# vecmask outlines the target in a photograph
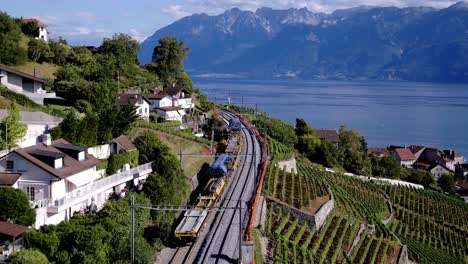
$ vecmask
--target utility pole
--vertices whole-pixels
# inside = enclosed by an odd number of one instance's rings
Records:
[[[182,147],[180,143],[179,148],[179,158],[181,164],[182,162]]]
[[[214,138],[214,126],[212,125],[211,141],[210,142],[210,150],[211,154],[213,154],[213,150]]]
[[[135,260],[135,254],[134,249],[135,245],[134,230],[135,221],[134,216],[135,205],[134,204],[134,196],[132,193],[131,200],[131,263],[133,264]]]
[[[242,254],[242,241],[243,237],[242,233],[242,200],[239,200],[239,240],[238,244],[239,250],[239,259],[238,263],[240,263],[241,264],[243,259]]]

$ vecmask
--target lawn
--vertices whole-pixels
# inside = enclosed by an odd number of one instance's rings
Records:
[[[182,148],[182,153],[187,154],[200,154],[204,149],[209,148],[209,146],[192,141],[176,136],[163,132],[158,131],[146,128],[138,128],[138,130],[134,133],[133,137],[137,137],[141,133],[146,130],[152,131],[154,133],[164,142],[169,146],[170,146],[174,154],[179,157],[180,148]],[[191,179],[194,174],[197,173],[204,163],[211,164],[215,159],[211,156],[182,156],[182,167],[184,171],[184,176]]]
[[[13,68],[19,71],[24,72],[31,75],[34,75],[34,67],[38,67],[40,71],[40,74],[41,78],[53,79],[55,78],[54,74],[57,70],[58,67],[56,65],[48,63],[36,63],[29,61],[24,64],[20,65],[10,66]]]

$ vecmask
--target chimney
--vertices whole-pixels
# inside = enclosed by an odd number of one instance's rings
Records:
[[[37,67],[34,67],[34,77],[41,78],[40,71],[41,70]]]
[[[42,137],[42,143],[47,146],[50,146],[51,144],[51,135],[49,134],[43,134]]]

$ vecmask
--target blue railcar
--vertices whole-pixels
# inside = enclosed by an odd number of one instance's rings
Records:
[[[232,131],[239,131],[241,128],[241,122],[239,118],[231,118],[229,121],[229,130]]]
[[[228,162],[232,161],[232,156],[227,154],[223,154],[219,156],[213,164],[208,170],[208,174],[212,177],[222,177],[227,175],[228,169],[226,165]]]

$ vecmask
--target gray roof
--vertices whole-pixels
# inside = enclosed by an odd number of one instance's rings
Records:
[[[54,116],[52,116],[46,113],[42,112],[20,111],[20,123],[29,124],[59,124],[62,120],[62,118]],[[0,120],[2,120],[8,116],[8,111],[5,109],[0,109]]]
[[[2,65],[0,63],[0,70],[4,70],[4,71],[18,75],[24,78],[31,79],[31,80],[45,84],[47,81],[41,78],[39,78],[35,76],[28,74],[24,72],[19,71],[12,68],[6,67],[8,66]]]

